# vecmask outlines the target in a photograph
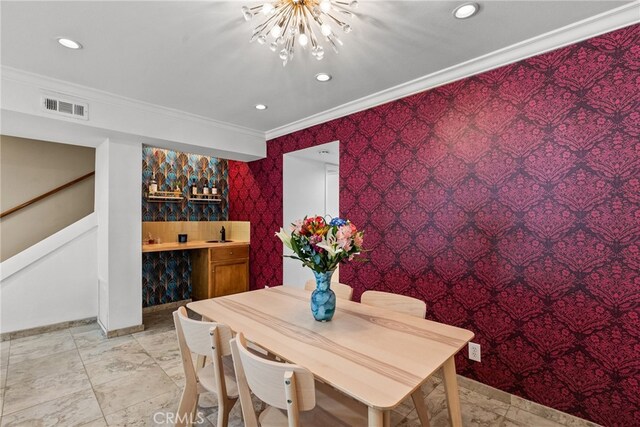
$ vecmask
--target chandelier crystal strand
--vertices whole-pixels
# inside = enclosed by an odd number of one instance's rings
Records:
[[[354,9],[359,5],[357,0],[348,1],[334,0],[276,0],[251,7],[243,6],[241,10],[244,18],[248,21],[259,16],[263,17],[263,21],[254,27],[250,42],[256,41],[260,44],[268,46],[270,50],[277,53],[285,66],[293,57],[296,46],[306,51],[308,46],[312,56],[319,60],[324,59],[325,49],[320,43],[321,41],[332,48],[338,54],[338,47],[344,44],[335,32],[336,28],[341,28],[344,33],[349,33],[353,30],[350,24],[338,18],[336,14],[352,19],[356,15],[349,9]]]

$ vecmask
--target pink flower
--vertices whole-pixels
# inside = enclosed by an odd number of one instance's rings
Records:
[[[359,248],[361,248],[363,244],[363,236],[361,233],[357,233],[354,237],[354,245]]]
[[[294,232],[298,234],[302,231],[302,227],[304,223],[302,219],[298,219],[291,224],[290,229],[293,234]]]
[[[352,242],[350,238],[338,238],[337,241],[338,246],[342,249],[347,252],[351,249],[351,242]]]
[[[339,227],[339,228],[336,234],[336,237],[339,241],[345,239],[350,239],[352,236],[354,230],[350,224],[346,224],[344,225]]]

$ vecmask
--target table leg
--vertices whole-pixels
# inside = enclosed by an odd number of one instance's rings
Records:
[[[424,394],[421,388],[419,388],[413,392],[411,396],[419,418],[421,423],[422,427],[430,427],[429,417],[427,408],[425,402]]]
[[[462,425],[461,409],[460,404],[456,373],[454,356],[451,356],[443,365],[443,374],[444,384],[450,418],[452,427],[461,427]]]
[[[384,427],[390,427],[391,425],[391,411],[389,410],[387,410],[383,412],[383,417]]]
[[[383,411],[375,408],[369,407],[368,410],[368,427],[384,427],[384,418]]]

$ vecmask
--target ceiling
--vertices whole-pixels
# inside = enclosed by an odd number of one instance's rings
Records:
[[[629,1],[480,1],[481,12],[469,20],[455,20],[451,10],[465,1],[360,1],[352,33],[341,36],[344,43],[339,55],[327,50],[324,61],[316,61],[306,52],[298,51],[292,62],[283,67],[277,55],[264,46],[248,42],[253,27],[241,17],[240,8],[245,2],[149,1],[95,1],[1,1],[1,65],[67,81],[138,100],[261,131],[268,131],[358,99],[497,50],[623,5]],[[55,41],[60,35],[82,42],[85,47],[77,52],[63,48]],[[334,78],[328,83],[317,83],[313,77],[319,72],[329,72]],[[257,103],[269,105],[266,111],[254,110]],[[246,2],[250,6],[259,2]]]

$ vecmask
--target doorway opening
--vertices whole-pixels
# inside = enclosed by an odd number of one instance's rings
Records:
[[[283,165],[283,223],[286,230],[293,221],[314,215],[335,217],[339,216],[339,140],[329,143],[320,145],[284,154]],[[288,258],[283,258],[283,283],[293,286],[303,287],[306,281],[314,278],[311,270],[303,266],[299,261]],[[338,270],[332,277],[332,281],[338,281]],[[288,249],[284,247],[285,255],[293,253]]]

